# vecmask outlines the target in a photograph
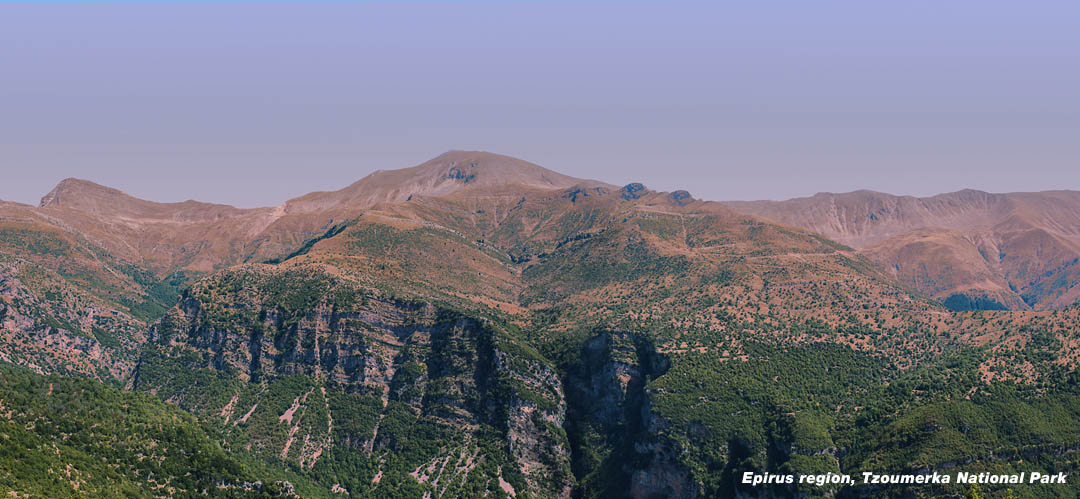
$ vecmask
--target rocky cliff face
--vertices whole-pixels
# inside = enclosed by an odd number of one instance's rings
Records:
[[[585,341],[581,349],[579,365],[571,366],[567,387],[572,405],[572,418],[568,427],[575,447],[575,468],[586,496],[649,498],[656,497],[697,498],[701,489],[687,468],[678,463],[678,444],[659,435],[667,423],[652,410],[646,385],[651,379],[663,375],[670,366],[670,361],[656,350],[646,337],[625,332],[604,332]]]
[[[426,303],[385,297],[306,266],[285,271],[258,266],[228,271],[195,284],[183,297],[178,307],[154,327],[151,341],[161,350],[146,354],[136,374],[135,388],[152,393],[223,426],[233,444],[259,456],[333,474],[341,455],[354,455],[368,463],[373,473],[351,487],[356,491],[402,481],[433,494],[460,493],[471,477],[512,496],[526,491],[544,497],[571,497],[575,490],[594,488],[629,497],[697,497],[701,487],[678,461],[678,444],[658,436],[665,423],[651,410],[646,383],[666,371],[670,363],[641,335],[605,331],[582,344],[580,361],[564,381],[549,361],[490,322]],[[193,382],[174,379],[178,369],[202,374]],[[606,463],[598,469],[587,457],[599,454]]]
[[[552,497],[569,497],[574,484],[565,432],[566,404],[558,375],[548,362],[492,323],[431,304],[385,297],[314,269],[296,268],[282,272],[256,266],[223,273],[194,286],[182,299],[179,306],[154,327],[152,341],[160,347],[160,355],[146,354],[136,376],[135,389],[149,391],[223,425],[235,443],[253,453],[338,475],[341,456],[354,455],[374,472],[353,490],[358,493],[373,486],[400,487],[402,481],[433,494],[459,493],[467,487],[496,488],[506,493],[529,492]],[[195,383],[216,387],[217,397],[169,377],[179,364],[201,376]]]

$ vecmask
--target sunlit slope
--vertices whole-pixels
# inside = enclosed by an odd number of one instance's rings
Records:
[[[734,209],[788,225],[806,228],[855,248],[902,281],[944,302],[955,310],[1007,308],[1044,310],[1065,307],[1080,299],[1080,290],[1077,286],[1080,256],[1080,193],[1073,191],[995,194],[967,190],[924,198],[898,196],[868,191],[839,194],[824,193],[810,197],[778,202],[772,201],[728,202]]]

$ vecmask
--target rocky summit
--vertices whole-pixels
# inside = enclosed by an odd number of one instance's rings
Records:
[[[156,203],[84,180],[65,179],[35,206],[0,201],[0,491],[15,497],[158,497],[162,496],[439,498],[956,497],[972,492],[962,483],[868,485],[856,480],[779,480],[750,485],[742,476],[860,476],[867,474],[1076,474],[1080,465],[1080,286],[1080,192],[996,194],[968,190],[921,199],[862,191],[775,202],[716,202],[697,199],[689,191],[658,192],[638,182],[623,186],[570,177],[518,159],[484,152],[452,151],[412,168],[377,171],[338,191],[309,193],[272,207],[248,209],[198,202]],[[994,496],[1077,497],[1080,481],[1009,490],[989,483],[981,489]]]

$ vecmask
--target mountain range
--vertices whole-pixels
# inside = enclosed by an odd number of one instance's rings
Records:
[[[687,191],[657,192],[637,182],[622,186],[570,177],[522,160],[486,152],[451,151],[415,167],[375,172],[338,191],[309,193],[274,207],[247,209],[199,202],[155,203],[83,180],[63,180],[35,206],[0,202],[0,363],[0,413],[10,459],[0,460],[0,488],[17,495],[184,495],[342,497],[601,497],[934,496],[965,493],[962,486],[900,487],[781,485],[753,488],[736,479],[744,472],[856,474],[860,471],[1076,471],[1080,460],[1080,311],[1076,276],[1080,247],[1080,192],[998,194],[967,191],[920,199],[862,191],[782,201],[716,202],[696,199]],[[1075,483],[1015,491],[1035,497],[1076,496]]]

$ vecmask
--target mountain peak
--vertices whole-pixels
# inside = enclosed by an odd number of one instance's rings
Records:
[[[54,207],[68,207],[76,209],[92,208],[86,211],[97,211],[98,204],[103,202],[110,203],[120,200],[127,201],[141,201],[116,189],[100,185],[91,181],[77,178],[66,178],[60,182],[47,194],[40,199],[39,207],[43,208]]]
[[[312,193],[289,201],[286,205],[287,211],[292,213],[318,211],[335,207],[365,208],[382,202],[404,202],[415,196],[444,196],[475,187],[487,188],[509,186],[517,186],[529,189],[554,190],[580,185],[591,187],[615,187],[601,182],[571,177],[514,157],[483,151],[450,150],[415,167],[392,170],[378,170],[345,188],[337,191]]]
[[[519,185],[544,189],[559,189],[590,182],[561,174],[524,160],[499,154],[481,151],[450,150],[418,166],[381,174],[395,173],[402,178],[432,177],[439,185],[448,181],[454,184],[488,185]]]
[[[101,185],[91,181],[77,178],[67,178],[58,183],[53,189],[40,200],[38,208],[74,211],[106,217],[122,217],[131,220],[143,220],[200,221],[230,218],[267,209],[246,210],[224,205],[200,202],[191,200],[173,203],[161,203],[137,198],[117,189]]]

